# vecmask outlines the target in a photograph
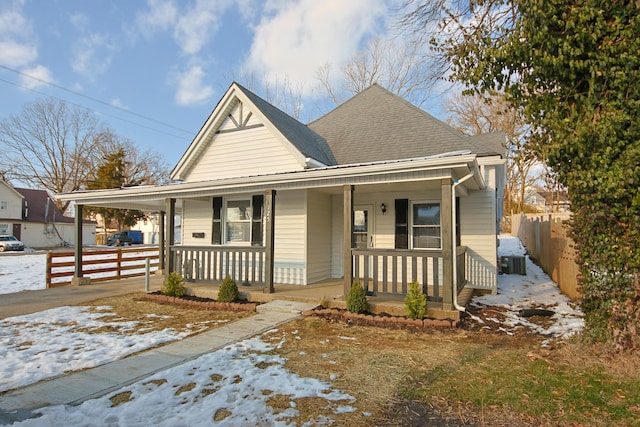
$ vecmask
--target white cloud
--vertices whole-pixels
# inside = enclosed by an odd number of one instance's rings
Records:
[[[319,67],[327,63],[339,67],[357,51],[364,39],[381,30],[377,26],[388,12],[383,0],[326,0],[321,2],[314,0],[289,1],[285,0],[273,0],[265,4],[265,13],[272,13],[256,26],[252,46],[244,67],[258,71],[275,79],[286,77],[295,82],[304,82],[313,78]]]
[[[219,29],[221,25],[224,13],[233,5],[233,1],[229,0],[222,0],[215,2],[208,0],[196,0],[196,3],[183,14],[179,18],[174,30],[173,34],[180,48],[185,54],[192,55],[196,54],[209,42],[211,38]]]
[[[35,61],[38,55],[36,46],[32,44],[18,42],[14,40],[5,40],[0,42],[0,63],[10,67],[21,68],[27,66]]]
[[[32,31],[32,27],[30,21],[23,15],[22,8],[25,2],[21,1],[16,1],[12,2],[7,2],[0,6],[0,36],[15,35],[21,36],[30,35]]]
[[[22,86],[31,89],[46,85],[48,83],[53,83],[54,79],[52,74],[50,70],[46,67],[42,65],[37,65],[29,69],[23,70],[24,73],[30,77],[25,76],[21,76],[21,82]]]
[[[129,107],[124,104],[120,98],[115,98],[110,101],[111,105],[112,105],[118,108],[125,109],[129,110]]]
[[[78,39],[74,44],[72,48],[72,56],[71,67],[77,73],[93,81],[98,76],[102,74],[106,71],[112,60],[116,47],[105,35],[93,33]]]
[[[147,0],[148,10],[138,15],[136,19],[136,25],[138,29],[144,36],[149,37],[158,30],[166,30],[174,26],[174,25],[177,20],[178,12],[173,0]]]
[[[24,1],[14,1],[0,4],[0,64],[10,67],[19,68],[27,67],[37,59],[38,55],[38,50],[31,23],[25,15],[22,9],[24,5]]]
[[[204,83],[203,81],[206,75],[202,67],[198,65],[194,65],[183,72],[179,73],[175,76],[175,82],[177,87],[177,91],[175,97],[176,103],[183,106],[194,105],[208,101],[214,92],[213,87]]]

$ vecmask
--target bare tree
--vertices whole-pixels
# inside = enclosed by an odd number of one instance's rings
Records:
[[[354,54],[346,64],[340,68],[337,77],[332,75],[332,64],[326,64],[317,71],[316,77],[320,84],[322,90],[336,106],[375,83],[379,84],[394,93],[418,106],[424,104],[428,99],[430,91],[437,80],[437,77],[424,59],[424,52],[420,44],[407,42],[401,38],[383,39],[378,37],[370,41],[364,49]]]
[[[70,106],[63,101],[44,99],[26,105],[21,114],[4,119],[0,124],[0,144],[7,167],[7,177],[39,188],[43,188],[52,193],[70,192],[81,188],[91,173],[95,160],[99,158],[98,143],[95,137],[101,125],[94,115],[87,110]],[[58,207],[64,211],[68,206],[68,202]]]
[[[505,213],[520,212],[524,211],[524,202],[526,190],[537,177],[531,175],[535,166],[539,164],[530,146],[529,138],[530,128],[527,124],[521,111],[511,106],[502,94],[495,94],[487,96],[476,95],[468,96],[458,94],[449,99],[447,107],[452,116],[449,120],[449,124],[466,134],[473,135],[497,131],[503,131],[506,135],[505,150],[507,157],[507,181],[505,191]]]

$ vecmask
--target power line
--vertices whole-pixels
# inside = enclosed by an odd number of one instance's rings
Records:
[[[170,133],[136,122],[98,110],[91,110],[100,114],[140,127],[159,133],[159,134],[171,136],[181,140],[185,137]],[[56,96],[31,88],[0,78],[0,82],[2,82],[13,85],[22,89],[31,91],[45,96],[54,98],[59,100],[81,108],[88,109],[86,106],[72,102]],[[188,132],[179,128],[175,128],[176,129],[184,132]],[[175,127],[169,125],[167,126],[173,128]],[[127,111],[126,109],[122,109],[123,111]],[[0,67],[7,68],[1,65]],[[120,108],[118,107],[112,106],[115,108]]]
[[[190,135],[194,135],[192,131],[186,130],[147,116],[135,112],[112,104],[90,96],[81,93],[57,84],[28,74],[1,64],[0,63],[0,68],[4,69],[9,71],[31,79],[67,92],[87,99],[92,101],[121,111],[166,127],[183,132]],[[13,84],[24,89],[40,93],[39,91],[10,82],[3,80],[2,81]],[[44,94],[44,95],[48,96],[50,95]],[[134,124],[134,122],[128,122]]]

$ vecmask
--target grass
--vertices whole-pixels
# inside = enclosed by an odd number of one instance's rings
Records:
[[[454,401],[469,402],[479,408],[496,407],[544,420],[552,420],[558,424],[615,425],[640,425],[640,380],[636,372],[633,376],[619,376],[607,370],[606,365],[588,364],[572,364],[565,360],[552,360],[531,356],[537,354],[517,349],[484,351],[461,359],[459,364],[440,365],[428,371],[413,373],[417,379],[411,386],[401,390],[405,397],[425,399],[430,396],[440,396]]]

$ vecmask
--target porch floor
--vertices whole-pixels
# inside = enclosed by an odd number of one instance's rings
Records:
[[[262,285],[238,286],[242,299],[258,302],[269,302],[275,300],[283,300],[315,303],[331,308],[346,308],[346,302],[344,296],[344,287],[342,279],[330,279],[311,285],[294,285],[274,284],[275,293],[264,293]],[[374,313],[386,313],[392,315],[407,315],[404,306],[404,297],[400,295],[376,294],[378,295],[368,297],[370,311]],[[205,282],[186,282],[185,286],[189,295],[216,299],[220,283]],[[460,320],[460,312],[456,310],[443,310],[440,303],[429,303],[428,312],[429,317],[439,319],[447,319]],[[466,305],[473,295],[473,289],[464,288],[458,297],[458,304],[462,306]]]

